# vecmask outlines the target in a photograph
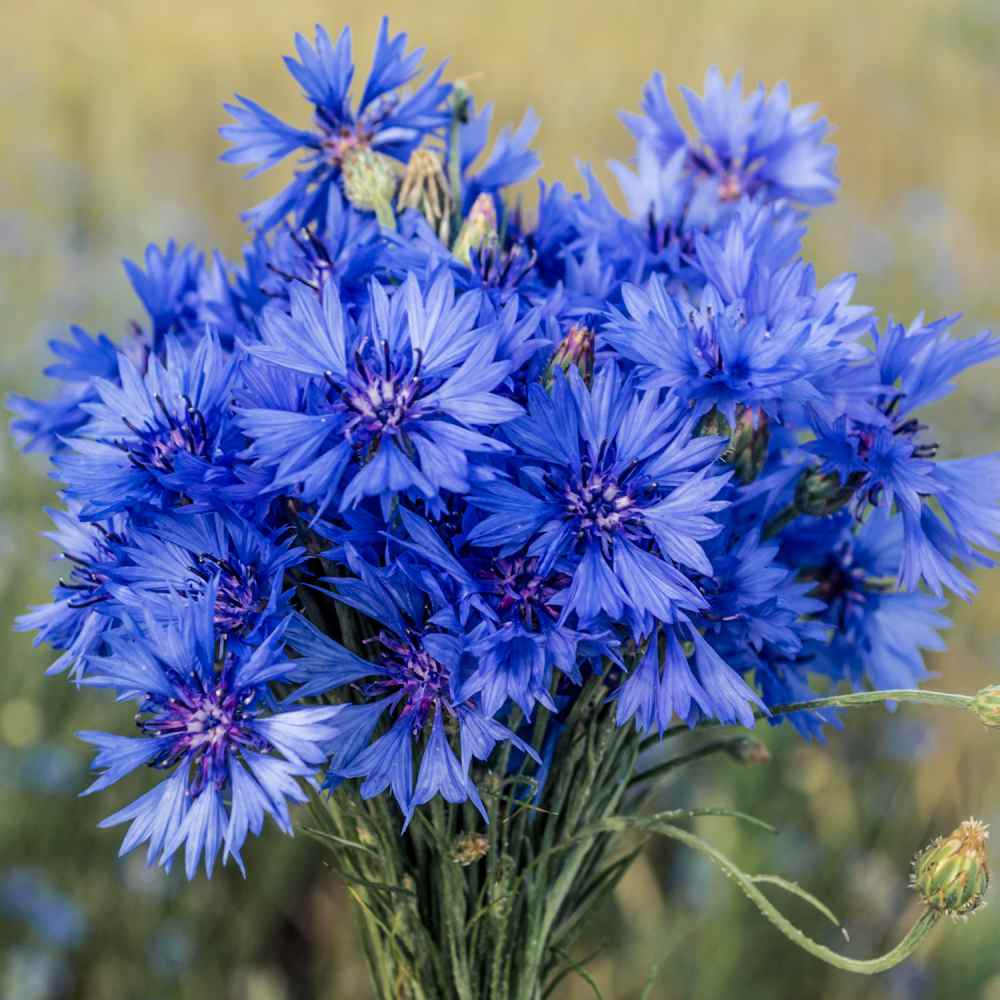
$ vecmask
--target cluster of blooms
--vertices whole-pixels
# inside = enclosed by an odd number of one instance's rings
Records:
[[[638,143],[632,167],[612,164],[629,212],[620,211],[588,170],[583,194],[544,184],[530,223],[507,192],[537,170],[533,115],[489,144],[491,107],[477,111],[466,87],[442,82],[441,68],[415,86],[421,55],[382,24],[369,77],[355,104],[350,32],[296,39],[298,58],[285,60],[314,112],[310,129],[292,127],[246,97],[230,107],[227,160],[264,170],[295,154],[300,163],[289,186],[247,214],[254,240],[237,264],[169,244],[126,268],[147,316],[122,344],[74,328],[47,373],[63,384],[53,401],[12,400],[24,445],[50,452],[66,508],[51,514],[66,570],[51,602],[21,619],[61,653],[52,670],[138,703],[138,736],[82,733],[97,748],[95,792],[145,764],[169,776],[105,823],[130,823],[122,851],[147,843],[150,861],[167,865],[183,846],[188,874],[239,853],[268,814],[285,830],[308,782],[360,780],[363,797],[392,792],[405,822],[433,796],[483,807],[475,778],[503,740],[534,756],[521,725],[544,707],[556,725],[585,679],[601,674],[620,723],[659,733],[674,719],[750,725],[771,706],[806,697],[816,676],[853,686],[910,686],[925,677],[921,651],[939,648],[945,590],[969,596],[968,565],[985,564],[1000,539],[999,456],[941,461],[917,410],[945,394],[959,371],[1000,354],[1000,339],[952,337],[952,320],[881,325],[851,300],[852,274],[821,285],[798,251],[808,208],[834,198],[833,149],[812,107],[792,107],[786,86],[751,91],[711,70],[702,96],[683,91],[695,131],[682,129],[657,74],[645,90],[642,114],[624,116]],[[809,737],[835,718],[802,712],[792,722]]]

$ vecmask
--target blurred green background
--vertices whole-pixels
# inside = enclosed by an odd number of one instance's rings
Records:
[[[529,103],[541,114],[544,175],[577,186],[574,161],[628,157],[630,143],[615,111],[638,106],[640,87],[653,69],[698,88],[710,63],[770,83],[787,78],[797,101],[817,101],[836,125],[844,198],[815,218],[807,248],[823,280],[845,269],[861,272],[857,298],[901,319],[965,310],[967,332],[995,323],[1000,311],[1000,139],[995,98],[1000,86],[1000,4],[993,0],[891,0],[794,3],[790,0],[608,3],[515,1],[490,6],[413,0],[397,3],[90,2],[3,2],[0,7],[0,367],[3,390],[40,391],[45,338],[73,322],[119,335],[135,310],[119,261],[171,236],[235,253],[245,238],[237,213],[276,189],[276,175],[249,182],[218,161],[221,103],[237,90],[304,124],[305,109],[280,62],[295,30],[353,25],[358,61],[366,67],[382,6],[402,29],[498,105],[498,121],[517,119]],[[206,884],[144,870],[141,857],[115,861],[119,832],[96,830],[96,821],[143,788],[144,776],[95,800],[73,797],[85,783],[86,751],[71,735],[81,727],[128,731],[129,710],[42,676],[51,656],[6,626],[27,603],[42,601],[53,577],[41,508],[55,493],[42,460],[21,458],[5,440],[0,453],[0,589],[4,681],[0,694],[0,995],[10,999],[331,1000],[369,996],[363,960],[343,890],[312,843],[269,832],[248,849],[249,881],[230,871]],[[799,880],[831,904],[851,932],[850,954],[868,956],[897,940],[915,913],[906,881],[913,851],[969,814],[1000,819],[1000,768],[990,734],[963,718],[907,710],[892,714],[855,714],[825,747],[805,746],[783,728],[762,733],[774,760],[754,769],[713,758],[686,769],[664,793],[669,802],[744,808],[780,826],[778,837],[707,820],[703,832],[750,870],[775,871]],[[652,998],[903,998],[1000,997],[1000,905],[962,926],[942,926],[916,959],[887,977],[867,981],[832,971],[793,950],[727,881],[692,857],[654,845],[633,869],[579,947],[579,956],[600,949],[588,967],[607,998],[638,998],[652,963],[661,963]],[[948,652],[933,662],[948,690],[970,691],[998,677],[1000,578],[983,575],[977,604],[955,608]],[[936,414],[940,437],[951,456],[996,447],[1000,409],[995,366],[970,375]],[[808,929],[836,947],[837,933],[791,906]],[[560,989],[561,1000],[594,994],[578,979]]]

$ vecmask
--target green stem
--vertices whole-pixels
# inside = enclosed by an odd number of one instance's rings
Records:
[[[914,689],[855,692],[818,698],[776,706],[768,710],[758,710],[753,713],[755,719],[766,719],[802,711],[819,710],[829,708],[853,708],[893,702],[901,702],[967,709],[971,709],[975,698],[971,696],[938,691]],[[662,736],[655,734],[646,738],[641,745],[642,751],[656,745],[663,739],[691,731],[690,727],[682,724],[665,729]],[[698,729],[720,726],[724,723],[711,719],[698,724]]]
[[[753,880],[732,863],[726,856],[698,837],[680,828],[665,824],[657,827],[657,832],[676,840],[709,857],[730,877],[734,880],[768,920],[785,936],[808,953],[839,969],[859,974],[870,975],[888,971],[912,955],[926,935],[940,919],[940,913],[932,910],[925,911],[902,940],[893,949],[874,959],[862,960],[849,958],[815,941],[789,921],[755,884]]]
[[[738,737],[711,742],[689,752],[672,758],[631,777],[628,783],[630,787],[662,776],[677,768],[699,759],[713,755],[719,752],[733,753],[734,749],[744,738]]]
[[[468,109],[467,99],[453,94],[449,132],[448,179],[452,197],[451,236],[456,237],[461,227],[462,219],[462,175],[460,129]]]

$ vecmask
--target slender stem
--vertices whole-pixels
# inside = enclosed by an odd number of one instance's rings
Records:
[[[967,709],[971,709],[974,700],[973,696],[928,690],[912,689],[856,692],[819,698],[776,706],[766,710],[754,711],[754,719],[766,719],[803,711],[820,710],[830,708],[853,708],[879,704],[904,702]],[[662,736],[655,734],[646,738],[641,745],[642,751],[657,744],[663,739],[692,731],[687,725],[682,724],[665,729]],[[710,719],[698,724],[699,729],[723,725],[718,720]]]
[[[902,940],[891,950],[874,959],[862,960],[849,958],[815,941],[789,921],[755,884],[752,879],[732,863],[726,856],[698,837],[680,828],[665,824],[657,827],[657,832],[676,840],[707,856],[722,868],[725,873],[735,881],[761,912],[779,931],[805,951],[839,969],[865,975],[877,974],[893,968],[911,955],[940,918],[940,912],[927,909]]]
[[[744,738],[737,737],[710,742],[687,753],[679,755],[632,776],[628,783],[630,787],[662,776],[677,768],[702,758],[721,752],[733,753],[734,749]]]

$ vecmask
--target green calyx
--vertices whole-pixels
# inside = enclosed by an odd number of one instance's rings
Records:
[[[914,862],[912,884],[925,904],[932,910],[957,918],[969,916],[983,906],[990,879],[986,850],[988,827],[978,820],[970,819],[960,824],[955,831],[946,837],[939,837],[918,854]]]

